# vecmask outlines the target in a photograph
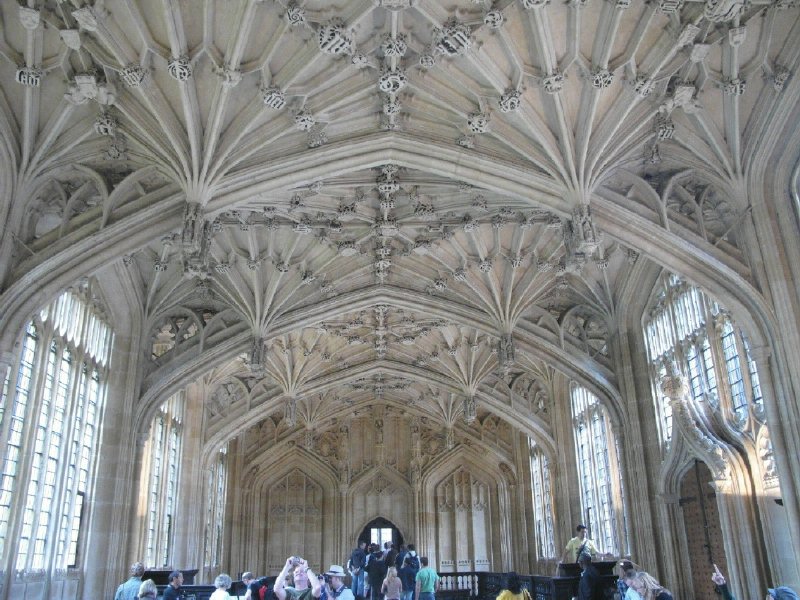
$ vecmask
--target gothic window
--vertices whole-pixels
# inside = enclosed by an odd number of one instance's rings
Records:
[[[50,305],[38,313],[26,327],[20,345],[16,366],[10,370],[3,387],[0,417],[0,444],[4,453],[0,486],[0,553],[6,561],[11,555],[15,570],[31,572],[43,572],[78,567],[80,555],[85,500],[92,491],[94,462],[104,401],[113,334],[101,313],[91,302],[90,285],[64,292]]]
[[[205,566],[210,567],[217,567],[221,564],[223,539],[222,535],[224,519],[227,484],[227,444],[219,450],[209,471],[208,484],[208,499],[205,544]]]
[[[529,440],[533,502],[534,524],[534,531],[537,547],[537,554],[540,559],[557,557],[554,540],[554,524],[550,470],[549,463],[545,455],[533,440]]]
[[[160,407],[151,425],[145,452],[146,471],[143,478],[147,483],[147,524],[145,550],[145,562],[149,565],[164,567],[171,565],[170,550],[172,546],[173,522],[176,506],[181,454],[183,397],[180,393],[173,396]]]
[[[585,388],[572,384],[571,399],[578,472],[581,494],[582,513],[594,539],[602,552],[620,555],[627,547],[626,522],[624,512],[624,489],[614,483],[622,481],[618,446],[608,414],[598,397]]]
[[[730,416],[732,425],[736,426],[746,422],[751,406],[760,406],[763,401],[758,373],[746,336],[741,329],[737,328],[725,309],[698,289],[670,274],[662,279],[656,294],[654,305],[644,323],[644,332],[650,366],[651,383],[655,400],[661,438],[664,449],[668,448],[671,435],[671,410],[660,389],[660,383],[673,363],[688,378],[691,398],[698,403],[706,402],[712,407]]]

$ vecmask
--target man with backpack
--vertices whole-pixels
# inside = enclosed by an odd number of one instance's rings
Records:
[[[357,600],[364,598],[364,586],[366,555],[367,541],[360,541],[358,545],[352,552],[347,566],[352,578],[352,591]]]

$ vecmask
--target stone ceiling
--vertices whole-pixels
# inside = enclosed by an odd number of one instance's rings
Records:
[[[125,0],[1,1],[0,69],[3,154],[2,213],[13,235],[3,236],[5,288],[57,249],[65,252],[88,231],[138,217],[140,227],[91,264],[122,271],[141,309],[149,363],[144,389],[154,389],[180,359],[217,382],[237,376],[251,394],[262,377],[270,394],[293,399],[336,391],[356,403],[361,396],[428,402],[431,413],[476,413],[465,401],[507,382],[579,360],[585,372],[611,376],[607,333],[617,311],[618,292],[640,256],[638,250],[604,233],[592,215],[591,202],[606,198],[615,211],[647,219],[711,254],[749,280],[739,228],[748,203],[738,184],[756,156],[772,149],[758,133],[773,115],[798,104],[792,75],[800,56],[800,17],[794,0],[658,0],[496,0],[306,0]],[[389,148],[427,149],[417,161],[391,158]],[[206,365],[197,357],[225,341],[231,349]],[[309,165],[305,181],[289,181],[281,168]],[[498,189],[492,173],[520,181],[516,189]],[[429,399],[446,397],[456,408],[444,410]],[[225,393],[212,413],[233,402]]]

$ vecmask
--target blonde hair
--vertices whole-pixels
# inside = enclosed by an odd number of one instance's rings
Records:
[[[390,581],[394,580],[397,576],[397,571],[396,567],[392,566],[387,569],[387,574],[386,579]]]
[[[141,598],[149,596],[153,598],[156,598],[158,590],[156,585],[152,579],[149,579],[142,582],[139,588],[138,597]]]
[[[646,572],[645,571],[638,572],[632,577],[633,581],[640,583],[644,589],[644,593],[643,600],[654,600],[663,591],[668,592],[653,576]]]

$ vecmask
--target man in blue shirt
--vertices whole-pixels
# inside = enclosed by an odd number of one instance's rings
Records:
[[[144,566],[141,562],[137,562],[130,566],[130,578],[118,587],[115,595],[114,600],[136,600],[138,596],[139,588],[142,582],[142,577],[145,570]]]

